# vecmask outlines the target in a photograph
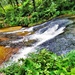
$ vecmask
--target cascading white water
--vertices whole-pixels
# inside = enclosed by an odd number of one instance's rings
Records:
[[[35,33],[30,35],[24,36],[20,39],[12,41],[10,41],[8,42],[15,44],[13,43],[18,44],[20,42],[22,42],[30,40],[36,40],[38,41],[31,46],[29,47],[26,46],[19,49],[18,53],[17,53],[13,55],[12,56],[10,59],[12,61],[18,61],[18,59],[22,58],[26,58],[28,53],[36,51],[36,47],[48,40],[52,39],[58,35],[64,32],[65,27],[69,24],[73,23],[73,22],[67,19],[55,19],[57,20],[53,20],[40,25],[32,27],[25,29],[27,28],[23,28],[20,30],[12,32],[7,32],[3,34],[11,34],[19,32],[22,32],[23,34],[24,31],[33,32]]]
[[[36,44],[30,47],[25,47],[20,49],[18,54],[14,55],[13,54],[13,59],[14,61],[18,61],[18,59],[22,58],[26,58],[27,54],[36,50],[36,47],[46,41],[53,38],[58,35],[64,32],[64,28],[66,27],[61,27],[59,30],[58,27],[60,25],[55,25],[54,27],[50,28],[42,34],[39,34],[37,33],[30,36],[29,35],[29,39],[37,39],[38,41]],[[57,29],[58,29],[58,30],[57,31]],[[19,42],[19,41],[18,40],[18,42]]]

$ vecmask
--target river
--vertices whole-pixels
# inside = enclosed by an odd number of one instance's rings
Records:
[[[73,50],[75,50],[75,16],[70,16],[65,17],[62,17],[53,19],[40,25],[35,26],[27,28],[23,27],[23,28],[19,26],[15,27],[6,28],[4,29],[0,29],[0,64],[4,63],[3,64],[3,65],[6,64],[6,66],[8,61],[11,62],[9,61],[13,62],[17,62],[18,60],[18,59],[22,58],[26,58],[28,54],[28,53],[37,51],[38,50],[42,50],[40,49],[46,48],[46,49],[51,51],[57,54],[58,55],[65,54],[70,51]]]

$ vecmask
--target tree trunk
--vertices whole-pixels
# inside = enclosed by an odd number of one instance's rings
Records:
[[[32,0],[33,2],[34,11],[36,11],[35,2],[35,0]]]

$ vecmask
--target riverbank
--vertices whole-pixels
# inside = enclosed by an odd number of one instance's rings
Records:
[[[71,14],[63,14],[63,15],[55,16],[48,19],[43,19],[37,22],[37,23],[31,23],[28,26],[23,26],[23,25],[14,25],[13,27],[12,25],[8,25],[7,23],[4,22],[4,20],[2,20],[0,25],[0,32],[5,32],[5,31],[9,31],[10,28],[9,27],[15,28],[15,27],[18,27],[18,28],[20,27],[21,29],[22,27],[31,27],[31,26],[36,26],[36,25],[39,25],[43,23],[47,22],[55,18],[63,18],[63,17],[67,17],[68,18],[70,17],[70,18],[73,18],[74,17],[75,18],[75,14],[74,14],[71,12]],[[12,30],[13,31],[14,29]],[[7,30],[7,29],[9,29]],[[15,29],[16,30],[16,29]],[[10,30],[11,31],[11,30]]]
[[[9,3],[4,6],[3,5],[4,11],[5,12],[1,11],[0,14],[0,18],[1,16],[0,23],[0,28],[8,27],[19,26],[28,27],[40,24],[44,22],[48,21],[52,19],[60,16],[61,15],[65,15],[66,14],[71,15],[75,15],[75,6],[74,8],[75,1],[72,1],[72,4],[70,0],[68,1],[64,0],[60,2],[59,0],[55,1],[51,0],[53,1],[49,0],[51,1],[45,1],[43,2],[42,0],[34,2],[35,6],[36,7],[34,10],[34,5],[33,5],[32,6],[32,2],[28,0],[25,0],[27,1],[22,3],[22,5],[20,2],[20,6],[13,6],[10,4]],[[49,3],[51,4],[46,4]]]

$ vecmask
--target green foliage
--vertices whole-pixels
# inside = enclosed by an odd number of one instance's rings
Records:
[[[5,23],[6,23],[10,26],[14,26],[18,25],[29,26],[31,23],[33,25],[40,22],[41,19],[43,23],[44,21],[43,22],[44,18],[46,21],[53,18],[63,14],[75,14],[75,1],[73,0],[74,1],[70,0],[60,0],[62,1],[58,0],[43,0],[45,1],[41,0],[21,0],[23,2],[19,2],[21,1],[19,0],[7,0],[7,3],[6,0],[4,1],[6,2],[5,5],[3,5],[2,4],[4,4],[4,3],[2,0],[1,4],[2,5],[3,7],[5,9],[5,13],[1,7],[0,10],[0,16],[6,17],[5,18]],[[18,1],[18,4],[16,4],[16,1]],[[28,17],[31,16],[30,18]],[[35,11],[34,9],[35,7]]]
[[[5,12],[11,11],[15,9],[9,4],[5,6],[4,5]]]
[[[23,61],[22,62],[22,64],[16,63],[10,66],[9,66],[6,68],[1,69],[0,72],[3,72],[7,75],[74,75],[75,73],[75,51],[74,50],[67,54],[68,55],[62,56],[58,56],[55,54],[51,52],[44,49],[42,50],[41,50],[38,52],[29,54],[27,58],[25,59],[20,59],[19,62]]]
[[[4,17],[5,12],[4,11],[0,6],[0,17]]]
[[[23,26],[28,26],[29,22],[29,21],[28,17],[25,17],[20,20],[20,24]]]
[[[24,16],[29,15],[32,11],[33,6],[31,5],[29,0],[25,0],[25,1],[19,8],[19,9],[22,14],[22,16]]]

